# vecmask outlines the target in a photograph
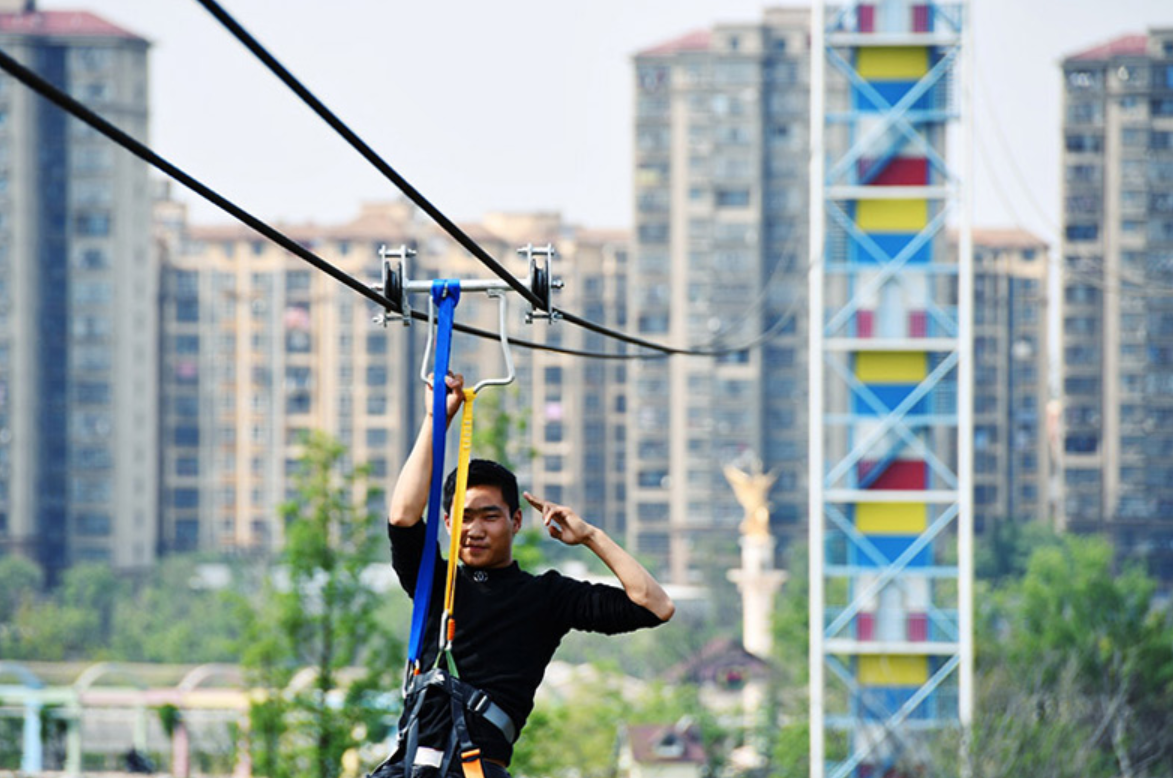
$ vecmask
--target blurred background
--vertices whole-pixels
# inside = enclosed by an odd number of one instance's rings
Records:
[[[478,401],[476,452],[513,466],[526,489],[575,508],[626,546],[670,586],[681,612],[671,626],[619,642],[575,636],[558,656],[512,769],[515,775],[1006,775],[1166,775],[1173,771],[1173,634],[1168,599],[1173,569],[1173,12],[1157,0],[846,4],[827,7],[824,75],[810,6],[749,1],[595,3],[573,8],[538,2],[416,4],[235,0],[225,10],[473,241],[523,279],[527,244],[556,248],[554,305],[609,328],[687,352],[671,357],[563,322],[526,321],[520,299],[507,319],[517,380]],[[390,573],[381,526],[386,496],[422,422],[425,327],[373,322],[383,311],[3,74],[0,91],[0,771],[280,775],[331,765],[330,775],[363,773],[382,760],[395,718],[408,604]],[[366,286],[382,282],[381,247],[413,249],[402,270],[412,280],[489,277],[491,272],[341,139],[196,2],[0,0],[0,49],[203,183]],[[524,567],[592,577],[605,573],[530,530],[516,552]],[[475,380],[504,371],[497,344],[457,334],[452,365]],[[466,295],[457,320],[495,331],[495,302]],[[350,654],[321,659],[343,612],[360,639]],[[859,268],[870,244],[894,256],[924,236],[891,271]],[[900,97],[943,62],[920,102],[882,107],[871,94]],[[827,189],[811,185],[812,148],[826,155]],[[823,441],[825,479],[812,478],[812,440]],[[346,507],[321,518],[323,488]],[[331,722],[329,738],[309,728],[307,711]],[[812,643],[809,624],[822,607],[826,634]],[[903,195],[865,193],[871,184],[907,187]]]

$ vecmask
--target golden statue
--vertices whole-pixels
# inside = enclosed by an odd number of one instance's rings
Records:
[[[759,460],[754,457],[750,459],[748,472],[733,465],[724,466],[723,471],[745,513],[745,517],[740,526],[741,533],[748,537],[769,537],[769,507],[768,492],[778,476],[775,472],[764,473]]]

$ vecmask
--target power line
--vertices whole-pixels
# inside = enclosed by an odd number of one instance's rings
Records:
[[[0,68],[47,100],[95,129],[126,150],[155,167],[274,243],[385,309],[393,307],[389,299],[310,251],[300,244],[251,214],[156,153],[17,61],[0,48]],[[663,357],[667,354],[607,354],[539,344],[519,339],[509,338],[510,345],[587,358],[632,360]],[[492,340],[499,340],[499,334],[457,323],[454,328],[464,333]],[[418,311],[411,311],[414,319],[426,321],[428,315]]]
[[[514,277],[484,249],[448,218],[368,145],[285,67],[215,0],[196,0],[207,10],[275,75],[381,173],[436,222],[439,226],[483,264],[504,280],[535,307],[545,310],[547,303]],[[697,349],[672,347],[646,340],[596,323],[550,305],[549,311],[569,323],[607,337],[670,355],[707,356],[719,356],[745,349]]]

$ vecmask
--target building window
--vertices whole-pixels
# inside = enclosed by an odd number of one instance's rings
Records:
[[[382,394],[373,393],[368,395],[367,400],[367,413],[370,415],[385,415],[387,406],[387,400],[386,396]]]
[[[660,488],[666,486],[668,474],[666,470],[660,469],[651,469],[649,470],[640,470],[638,474],[637,481],[638,485],[643,488]]]
[[[110,518],[108,514],[97,512],[87,512],[78,514],[76,521],[77,531],[79,535],[88,536],[105,536],[110,534]]]
[[[366,386],[374,388],[386,386],[387,380],[387,368],[382,365],[372,365],[367,367],[366,372]]]
[[[286,274],[286,290],[291,293],[302,292],[309,292],[311,283],[311,277],[309,271],[291,271]]]
[[[199,308],[198,301],[194,299],[182,299],[176,301],[175,312],[175,318],[177,322],[192,323],[199,321]]]
[[[747,207],[750,202],[750,191],[747,189],[717,189],[715,198],[717,207]]]
[[[1093,133],[1068,133],[1065,138],[1067,151],[1073,153],[1099,153],[1103,151],[1103,139],[1102,135]]]
[[[638,239],[640,243],[662,243],[667,242],[669,235],[669,227],[667,223],[661,223],[658,222],[641,224],[638,229]]]
[[[651,521],[664,520],[668,518],[668,506],[666,503],[652,502],[641,502],[637,504],[637,516],[640,521]]]
[[[75,386],[75,399],[78,403],[89,404],[107,404],[110,400],[110,387],[108,383],[91,381],[89,382],[78,382]]]
[[[1065,441],[1065,451],[1068,453],[1095,453],[1098,448],[1098,435],[1085,434],[1083,435],[1068,435]]]
[[[89,248],[81,252],[80,265],[82,269],[93,270],[100,270],[108,267],[108,261],[106,253],[102,250],[97,248]]]
[[[367,334],[366,350],[368,355],[381,355],[387,353],[388,343],[386,334],[382,332],[376,332]]]
[[[306,391],[295,391],[288,395],[286,401],[286,412],[292,414],[305,414],[311,412],[312,401],[310,393]]]
[[[180,550],[191,550],[196,548],[198,544],[199,526],[198,521],[194,520],[178,520],[175,526],[175,540],[176,548]]]
[[[990,485],[977,485],[974,490],[974,502],[978,505],[988,505],[996,503],[997,499],[997,487]]]
[[[110,235],[111,225],[111,218],[109,212],[95,211],[83,211],[76,214],[74,224],[75,232],[78,236],[93,237],[103,237]]]

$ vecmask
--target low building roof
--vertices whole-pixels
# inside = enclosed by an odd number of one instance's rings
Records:
[[[0,13],[0,33],[54,37],[109,37],[146,41],[142,37],[87,11],[35,11],[22,13]]]
[[[707,30],[697,30],[638,52],[637,56],[666,56],[686,51],[703,51],[709,48],[711,40],[711,32]]]
[[[1147,36],[1142,34],[1131,34],[1118,37],[1110,41],[1071,55],[1067,57],[1067,61],[1099,61],[1121,56],[1142,56],[1146,54],[1147,46]]]
[[[630,725],[626,727],[628,741],[634,762],[642,764],[661,763],[675,763],[704,764],[707,759],[698,728],[693,724],[675,725]]]

